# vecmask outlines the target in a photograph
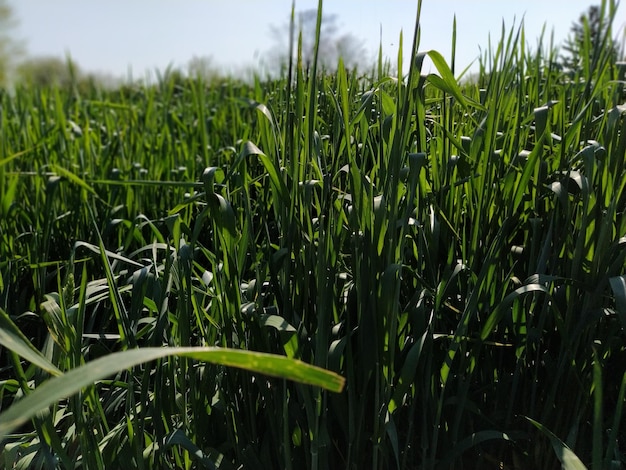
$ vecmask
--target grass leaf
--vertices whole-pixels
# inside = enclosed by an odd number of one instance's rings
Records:
[[[561,462],[563,470],[586,470],[587,468],[569,447],[546,427],[540,423],[528,417],[524,417],[545,435],[548,437],[555,453],[559,461]]]
[[[40,351],[36,349],[28,339],[14,323],[4,310],[0,309],[0,345],[1,345],[41,368],[51,374],[57,376],[63,373],[43,355]]]
[[[49,380],[38,387],[30,394],[14,403],[8,410],[0,414],[0,440],[33,417],[53,404],[78,392],[83,388],[118,372],[149,361],[174,355],[217,364],[244,369],[253,372],[296,381],[302,383],[322,387],[334,392],[339,392],[343,389],[344,379],[336,374],[287,357],[249,351],[210,347],[173,347],[155,348],[149,347],[118,352],[102,357]]]

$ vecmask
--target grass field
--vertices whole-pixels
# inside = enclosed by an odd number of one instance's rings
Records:
[[[421,52],[417,27],[411,65],[398,60],[393,70],[409,70],[408,75],[393,74],[383,60],[367,75],[342,67],[331,74],[295,63],[279,78],[243,83],[231,78],[210,83],[166,75],[155,85],[128,85],[115,90],[18,88],[0,98],[0,468],[439,469],[486,468],[619,468],[626,464],[626,420],[623,415],[626,389],[626,104],[624,64],[616,63],[602,42],[587,40],[578,70],[562,70],[556,47],[544,38],[531,50],[522,28],[508,31],[483,55],[477,79],[458,81],[454,53]],[[426,57],[437,74],[421,74]],[[608,18],[614,2],[602,4]]]

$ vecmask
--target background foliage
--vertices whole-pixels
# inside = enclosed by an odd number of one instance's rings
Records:
[[[582,45],[589,64],[570,73],[560,68],[558,48],[541,40],[537,50],[528,50],[522,27],[508,31],[482,56],[478,81],[459,85],[455,78],[453,37],[451,61],[434,51],[420,52],[417,25],[409,74],[393,76],[381,60],[368,78],[347,71],[340,60],[335,74],[318,73],[315,59],[307,70],[297,54],[282,78],[245,84],[232,79],[210,83],[166,73],[155,86],[127,86],[108,91],[95,86],[17,87],[14,94],[0,94],[0,305],[4,348],[0,352],[0,422],[23,398],[52,382],[50,375],[67,374],[115,353],[155,347],[216,346],[278,354],[337,372],[347,380],[341,394],[176,355],[106,373],[4,437],[1,467],[8,468],[372,468],[555,468],[607,468],[623,466],[626,429],[622,415],[626,385],[626,243],[625,194],[626,116],[623,69],[604,41],[591,41],[587,27]],[[422,63],[428,56],[438,74],[422,75]],[[615,5],[606,1],[601,10],[610,21]],[[321,9],[316,18],[317,41],[321,30]]]

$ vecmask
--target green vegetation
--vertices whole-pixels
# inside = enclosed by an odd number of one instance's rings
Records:
[[[14,66],[15,59],[23,53],[22,44],[15,36],[15,28],[17,23],[13,14],[13,10],[7,0],[0,0],[0,87],[6,86],[10,80],[12,70]]]
[[[295,63],[282,78],[246,84],[231,79],[209,83],[167,74],[154,86],[129,86],[116,89],[23,86],[0,96],[0,430],[2,449],[0,468],[440,469],[457,468],[618,468],[625,464],[626,421],[623,416],[626,388],[626,119],[624,73],[603,41],[583,40],[585,66],[564,73],[558,65],[558,49],[541,41],[535,51],[528,50],[522,28],[506,32],[481,60],[478,82],[459,85],[454,72],[454,37],[450,62],[436,51],[420,52],[417,26],[408,76],[391,76],[381,59],[369,78],[347,71],[340,62],[335,74],[323,74]],[[421,75],[427,56],[438,74]],[[615,5],[607,2],[601,11],[611,19]]]

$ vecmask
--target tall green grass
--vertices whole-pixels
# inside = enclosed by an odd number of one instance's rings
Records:
[[[3,433],[2,468],[360,468],[616,468],[625,463],[623,406],[626,389],[626,269],[624,72],[599,42],[586,41],[590,63],[578,71],[561,70],[556,46],[542,37],[532,50],[521,26],[505,31],[481,58],[477,80],[457,81],[454,34],[451,57],[420,49],[419,2],[410,65],[398,58],[393,75],[381,58],[367,78],[339,64],[335,73],[303,68],[298,39],[285,77],[246,84],[231,79],[210,83],[164,74],[154,86],[129,85],[116,91],[20,88],[0,96],[0,311],[0,429]],[[614,2],[603,3],[607,22],[616,14]],[[425,75],[421,66],[428,59],[436,73]],[[35,409],[28,405],[43,396],[52,397]]]

